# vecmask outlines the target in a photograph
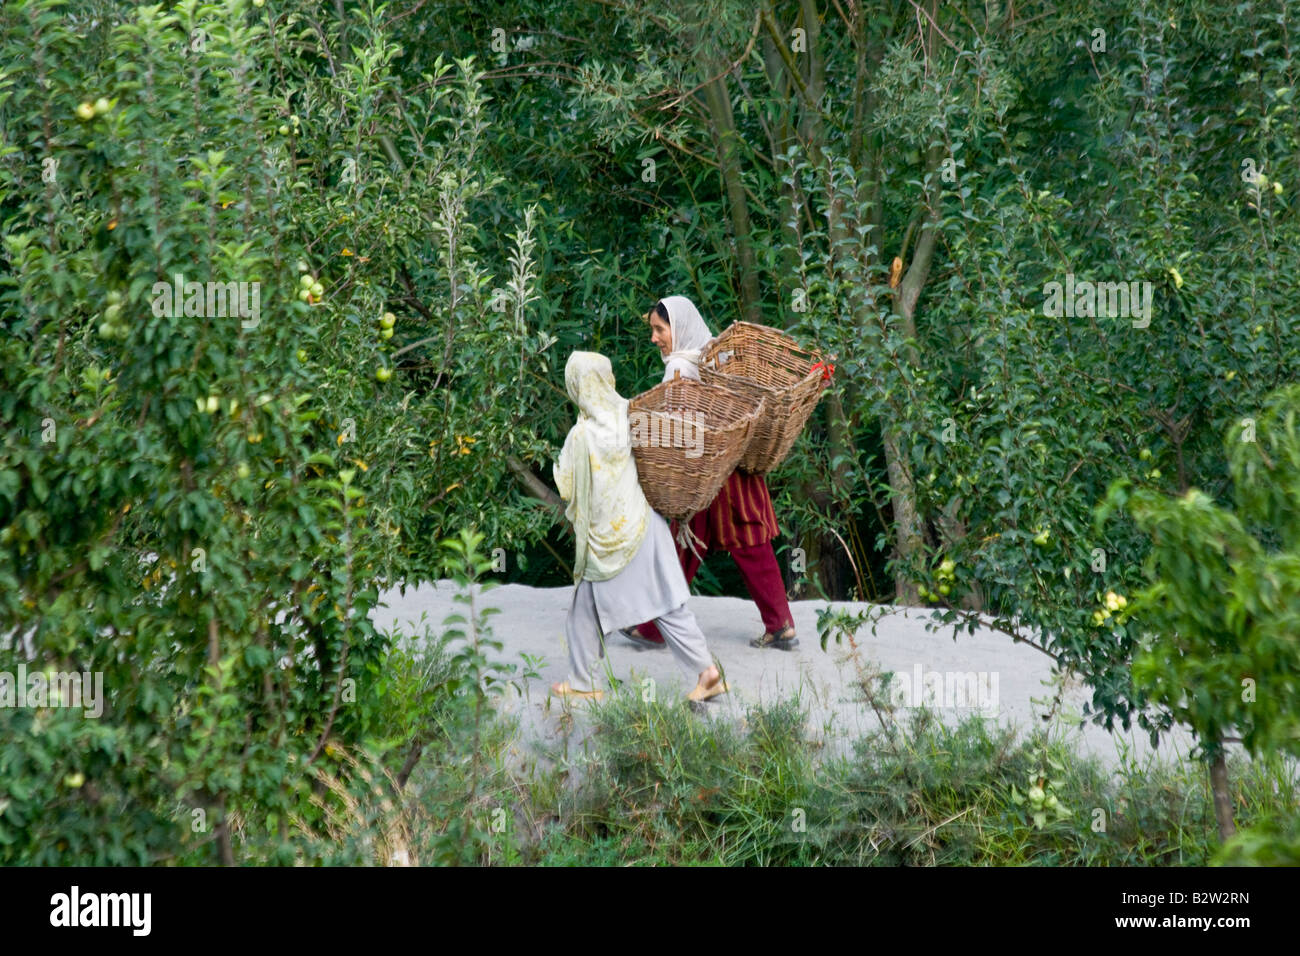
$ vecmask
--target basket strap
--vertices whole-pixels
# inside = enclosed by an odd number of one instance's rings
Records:
[[[699,561],[703,562],[704,558],[696,548],[696,544],[703,546],[704,542],[699,537],[695,535],[688,519],[680,523],[676,539],[676,543],[681,547],[688,548],[691,552]]]

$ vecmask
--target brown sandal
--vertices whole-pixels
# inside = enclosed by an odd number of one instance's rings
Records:
[[[689,702],[700,703],[706,701],[725,693],[729,693],[729,687],[724,679],[720,677],[711,687],[701,690],[698,685],[686,696]]]
[[[556,685],[550,686],[550,693],[563,699],[571,698],[580,699],[586,699],[600,701],[604,696],[604,692],[599,690],[587,691],[580,691],[574,689],[565,681]]]
[[[793,650],[799,643],[795,635],[795,630],[792,624],[787,624],[776,636],[766,630],[763,635],[750,641],[750,646],[756,648],[768,648],[772,647],[786,651]]]

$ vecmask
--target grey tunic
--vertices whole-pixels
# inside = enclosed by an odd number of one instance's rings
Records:
[[[577,583],[565,628],[570,660],[569,685],[578,690],[592,690],[591,668],[603,654],[602,638],[605,633],[654,619],[679,664],[694,677],[712,665],[704,636],[693,615],[685,605],[690,595],[668,524],[659,514],[651,510],[645,536],[632,561],[613,578],[595,582],[584,580]]]
[[[606,633],[651,620],[686,603],[690,595],[668,524],[664,518],[651,508],[644,538],[632,560],[620,573],[607,580],[590,582],[594,597],[601,632]]]

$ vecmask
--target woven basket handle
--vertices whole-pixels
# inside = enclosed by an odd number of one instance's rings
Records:
[[[704,545],[703,541],[696,535],[690,525],[690,519],[680,521],[678,533],[675,540],[678,545],[684,549],[688,549],[701,563],[704,559],[697,547]]]

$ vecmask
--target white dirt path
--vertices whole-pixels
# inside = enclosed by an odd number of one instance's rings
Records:
[[[1040,725],[1056,689],[1049,685],[1053,662],[1042,652],[985,627],[953,638],[951,627],[927,632],[928,612],[922,609],[882,608],[874,636],[869,625],[856,635],[863,665],[894,673],[913,693],[912,700],[927,699],[944,722],[954,723],[973,712],[1024,731]],[[820,649],[815,621],[822,601],[790,602],[801,645],[792,652],[750,649],[747,642],[764,630],[753,603],[731,597],[692,597],[690,604],[733,691],[706,705],[710,717],[743,720],[747,707],[797,694],[808,711],[807,731],[831,753],[849,751],[852,741],[879,724],[855,685],[859,670],[844,646]],[[575,722],[564,718],[566,707],[549,696],[548,685],[567,676],[563,628],[573,588],[537,588],[508,583],[479,595],[478,604],[500,609],[487,620],[507,659],[519,663],[523,652],[544,659],[539,678],[525,682],[523,696],[510,693],[504,705],[520,717],[522,748],[543,761],[570,760]],[[1190,753],[1192,739],[1181,727],[1163,739],[1154,754],[1147,734],[1138,728],[1110,733],[1095,724],[1077,725],[1082,704],[1091,697],[1085,684],[1067,680],[1062,704],[1048,725],[1083,753],[1097,755],[1106,766],[1116,767],[1122,758],[1167,760]],[[464,612],[455,583],[447,580],[410,587],[403,596],[396,588],[381,592],[381,604],[370,615],[377,627],[419,637],[427,626],[440,635],[447,615]],[[617,679],[631,681],[636,692],[652,688],[662,701],[680,699],[693,684],[667,650],[642,650],[615,633],[606,637],[607,661]],[[836,601],[834,605],[856,613],[872,605]],[[572,706],[581,740],[583,704]]]

